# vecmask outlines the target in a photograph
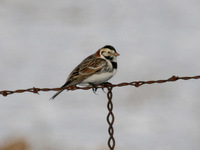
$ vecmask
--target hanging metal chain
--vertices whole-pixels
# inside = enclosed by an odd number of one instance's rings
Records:
[[[107,94],[108,101],[107,106],[109,112],[108,113],[107,117],[107,121],[109,125],[108,132],[110,136],[108,140],[108,148],[109,146],[110,150],[114,150],[115,144],[115,140],[113,136],[114,134],[114,130],[113,126],[114,120],[114,115],[112,111],[113,110],[112,95],[113,97],[112,90],[113,87],[109,86],[107,86],[108,91]]]

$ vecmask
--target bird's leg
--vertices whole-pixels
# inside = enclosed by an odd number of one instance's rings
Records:
[[[89,83],[92,88],[92,91],[96,94],[97,89],[98,89],[96,85],[92,83]]]
[[[107,87],[110,86],[108,85],[112,83],[109,82],[105,82],[101,84],[104,86]]]

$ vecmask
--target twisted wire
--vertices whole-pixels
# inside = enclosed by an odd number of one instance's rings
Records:
[[[110,150],[114,150],[115,144],[115,140],[113,134],[114,136],[114,130],[113,126],[114,122],[114,115],[112,111],[113,110],[112,95],[113,97],[112,90],[113,87],[112,86],[108,86],[107,89],[108,89],[107,96],[108,100],[107,107],[108,110],[107,121],[109,125],[108,132],[110,136],[108,140],[108,146]]]
[[[143,85],[146,84],[151,84],[160,83],[158,84],[169,82],[174,82],[178,80],[185,80],[196,79],[200,79],[200,75],[196,76],[188,77],[183,77],[173,76],[167,79],[162,80],[158,80],[142,81],[125,82],[117,84],[109,84],[109,86],[114,87],[132,86],[138,87]],[[68,86],[70,87],[60,88],[34,88],[36,87],[25,89],[20,89],[13,91],[8,90],[4,90],[0,91],[0,94],[4,96],[5,96],[16,93],[30,92],[32,93],[39,94],[40,91],[46,92],[51,91],[59,91],[63,89],[70,90],[77,90],[79,89],[84,90],[88,90],[92,88],[90,87],[82,87]],[[97,85],[97,88],[106,88],[106,86],[104,85]]]

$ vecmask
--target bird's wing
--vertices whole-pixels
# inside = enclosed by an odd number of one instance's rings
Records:
[[[100,70],[106,65],[106,61],[104,59],[98,58],[93,58],[95,59],[91,59],[91,61],[89,61],[83,64],[80,68],[79,74],[83,75],[90,76]]]
[[[100,58],[96,58],[92,55],[91,55],[81,62],[82,63],[78,65],[71,73],[68,78],[67,82],[69,83],[68,86],[71,85],[79,84],[81,82],[88,77],[99,71],[106,65],[106,61],[105,60]]]
[[[81,83],[83,80],[99,71],[106,65],[106,61],[103,59],[99,58],[95,58],[94,55],[92,55],[88,57],[81,62],[70,74],[66,82],[61,88],[63,88],[67,86],[75,85]],[[63,91],[65,89],[61,89],[63,90],[57,92],[51,99],[53,99]]]

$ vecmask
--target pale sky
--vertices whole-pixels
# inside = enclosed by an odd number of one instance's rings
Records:
[[[11,1],[7,0],[1,0],[0,5],[0,67],[1,73],[0,90],[11,90],[34,87],[47,88],[60,87],[65,81],[69,73],[86,57],[92,54],[105,45],[109,44],[114,46],[120,55],[118,59],[118,72],[109,82],[116,83],[147,80],[167,79],[173,75],[182,76],[190,76],[199,75],[200,53],[200,2],[196,0],[172,1],[126,0],[122,1],[118,0],[97,1],[91,0],[79,1],[59,0],[55,1],[49,0],[38,1],[20,0]],[[99,90],[96,95],[91,91],[80,91],[64,92],[53,101],[48,100],[56,92],[40,92],[40,96],[31,93],[15,94],[5,97],[0,96],[0,144],[7,140],[18,137],[26,139],[31,146],[33,150],[43,150],[47,147],[52,150],[99,150],[107,147],[108,138],[106,117],[107,113],[106,102],[107,104],[106,94]],[[116,145],[116,149],[137,150],[200,150],[200,127],[200,103],[199,98],[200,80],[189,80],[163,84],[145,85],[138,88],[133,87],[113,88],[114,115],[116,119],[114,124]]]

